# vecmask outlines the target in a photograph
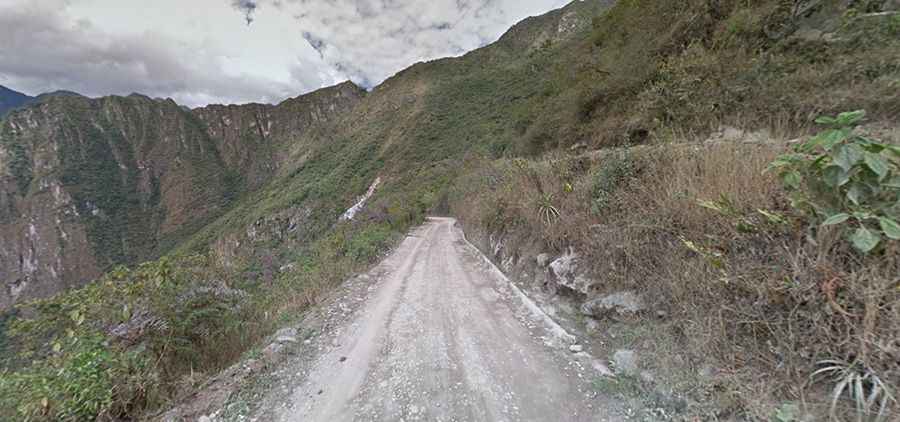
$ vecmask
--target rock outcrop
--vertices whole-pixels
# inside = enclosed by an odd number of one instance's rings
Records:
[[[288,158],[302,156],[312,139],[311,132],[322,132],[339,114],[351,110],[365,92],[349,82],[282,102],[278,105],[212,106],[190,111],[169,100],[153,99],[138,95],[93,99],[76,95],[46,95],[0,119],[0,312],[21,300],[44,297],[89,282],[114,265],[141,262],[161,255],[225,212],[242,193],[256,189],[277,174]]]

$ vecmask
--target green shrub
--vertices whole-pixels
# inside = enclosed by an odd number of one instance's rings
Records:
[[[385,225],[369,225],[349,240],[347,247],[347,255],[354,260],[358,262],[370,262],[377,258],[377,254],[386,248],[392,238],[392,231]]]
[[[825,226],[842,226],[855,248],[861,252],[868,253],[876,249],[885,237],[892,240],[900,240],[900,172],[900,147],[883,143],[854,133],[854,127],[866,116],[864,111],[841,113],[836,117],[822,117],[816,122],[830,127],[797,147],[794,153],[781,156],[770,167],[778,171],[785,187],[790,194],[793,205],[807,215],[816,223]]]
[[[616,191],[622,185],[635,176],[636,170],[635,162],[627,150],[612,154],[606,161],[604,161],[595,177],[592,192],[592,198],[591,211],[595,214],[601,214],[609,206],[613,195]]]
[[[54,343],[52,356],[17,372],[3,373],[0,379],[0,417],[24,420],[83,421],[99,419],[114,419],[127,413],[128,408],[147,400],[147,396],[156,386],[156,379],[149,370],[148,360],[138,353],[120,351],[110,347],[102,336],[95,333],[83,337],[75,335]]]

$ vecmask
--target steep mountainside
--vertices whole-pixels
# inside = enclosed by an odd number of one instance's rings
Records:
[[[303,151],[303,142],[292,143],[298,136],[327,124],[331,117],[351,107],[361,97],[361,91],[353,85],[344,85],[272,106],[211,107],[190,113],[170,100],[157,100],[137,95],[94,99],[71,95],[48,95],[33,105],[13,112],[0,125],[0,164],[3,171],[0,187],[0,280],[6,282],[0,292],[0,310],[21,299],[43,297],[92,280],[115,264],[129,264],[155,258],[223,212],[242,192],[258,188],[278,169],[280,158]]]
[[[14,108],[19,107],[34,99],[34,98],[2,86],[0,86],[0,117],[4,116],[8,111]]]
[[[350,81],[339,85],[286,100],[277,105],[252,104],[246,105],[213,105],[196,109],[192,112],[207,128],[208,135],[216,144],[222,158],[229,168],[240,169],[246,189],[257,189],[281,170],[302,164],[305,155],[311,147],[310,142],[320,136],[322,131],[356,104],[366,93]]]
[[[745,367],[754,363],[772,373],[809,374],[810,358],[853,357],[843,349],[803,350],[773,329],[784,322],[793,334],[793,304],[809,307],[807,324],[834,327],[878,309],[851,306],[852,315],[832,312],[813,271],[798,277],[783,272],[817,254],[772,256],[804,239],[805,220],[791,217],[789,201],[765,168],[785,146],[775,141],[755,155],[735,147],[743,133],[760,130],[788,139],[807,135],[816,116],[866,108],[869,122],[894,127],[900,115],[900,17],[883,11],[894,2],[686,0],[680,2],[584,0],[516,25],[497,42],[463,56],[415,64],[366,94],[348,83],[276,105],[212,106],[190,111],[169,102],[139,97],[94,99],[51,95],[0,122],[0,279],[8,284],[0,308],[16,300],[49,294],[99,275],[113,264],[160,259],[100,276],[95,283],[16,310],[0,327],[0,368],[11,368],[0,389],[0,417],[75,415],[127,419],[179,396],[196,377],[227,367],[350,275],[372,264],[429,213],[455,213],[476,242],[505,268],[529,272],[526,283],[569,301],[568,309],[593,303],[616,287],[647,294],[655,309],[637,322],[638,330],[657,326],[672,338],[676,367],[717,378],[701,389],[683,383],[704,404],[711,396],[728,401],[708,419],[738,418],[754,405],[747,397],[798,397],[790,381],[749,373]],[[114,396],[72,394],[69,380],[58,380],[60,371],[80,374],[81,362],[99,360],[99,369],[77,377],[85,386]],[[715,133],[724,139],[702,155],[692,141]],[[367,192],[375,192],[349,221],[341,216]],[[643,375],[611,387],[642,392]],[[715,327],[717,356],[712,356],[702,330]],[[616,341],[646,342],[658,337],[625,332]],[[3,362],[4,325],[10,327],[8,360]],[[590,280],[591,289],[566,286],[572,280]],[[724,214],[711,221],[706,212],[714,207]],[[756,236],[736,243],[733,236]],[[52,352],[44,338],[57,342]]]

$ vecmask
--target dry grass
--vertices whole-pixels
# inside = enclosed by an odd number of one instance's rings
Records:
[[[767,420],[777,406],[787,399],[805,403],[811,411],[827,415],[833,385],[823,380],[807,383],[818,362],[830,358],[860,363],[896,392],[900,385],[900,292],[897,288],[900,267],[896,248],[877,258],[859,259],[834,233],[820,232],[814,242],[806,238],[806,224],[792,212],[776,179],[764,170],[786,147],[784,143],[717,143],[638,147],[628,150],[606,150],[590,157],[552,156],[539,161],[468,162],[470,170],[451,197],[451,210],[474,236],[503,238],[502,258],[513,257],[524,263],[540,252],[560,253],[570,247],[584,254],[590,276],[602,282],[597,294],[632,288],[643,292],[653,309],[667,310],[678,348],[691,357],[721,369],[719,400],[736,403],[736,411]],[[615,174],[607,169],[621,165],[624,159],[632,166],[613,188],[601,210],[591,206],[597,198],[598,178]],[[551,224],[543,222],[538,211],[541,194],[551,194],[561,219]],[[720,212],[700,205],[701,200],[720,203]],[[758,210],[785,218],[785,223],[774,222]],[[841,400],[838,407],[853,413],[853,403]]]

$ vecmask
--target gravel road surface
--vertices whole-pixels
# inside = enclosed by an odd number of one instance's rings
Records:
[[[299,382],[286,397],[286,403],[268,417],[284,421],[591,421],[622,420],[612,414],[614,406],[595,393],[590,384],[597,376],[586,353],[574,354],[568,348],[575,340],[541,313],[467,242],[452,218],[431,218],[413,233],[383,262],[371,272],[377,275],[352,316],[334,330],[333,342],[314,359]]]

